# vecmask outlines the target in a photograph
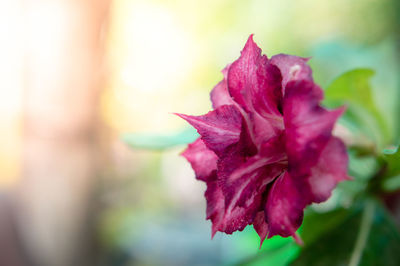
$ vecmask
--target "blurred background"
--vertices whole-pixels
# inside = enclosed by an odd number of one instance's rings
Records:
[[[249,35],[254,32],[256,41],[267,56],[284,53],[310,57],[316,81],[324,88],[338,75],[356,67],[371,67],[377,72],[373,80],[374,95],[383,111],[390,114],[396,106],[381,95],[394,95],[399,88],[400,6],[397,0],[252,0],[246,1],[214,0],[1,0],[0,14],[0,265],[16,266],[23,265],[63,266],[70,265],[194,265],[249,264],[258,251],[259,238],[251,229],[229,236],[218,233],[211,241],[211,225],[205,218],[204,184],[195,180],[190,165],[178,154],[185,148],[182,144],[168,149],[147,143],[148,150],[129,146],[122,140],[125,133],[135,133],[137,137],[155,136],[149,140],[157,142],[157,136],[184,136],[186,124],[171,113],[203,114],[210,109],[209,92],[222,77],[220,70],[237,58]],[[292,255],[284,254],[278,260],[284,260]]]

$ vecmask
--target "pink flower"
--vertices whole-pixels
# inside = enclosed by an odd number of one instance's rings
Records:
[[[290,55],[280,54],[268,59],[250,36],[239,58],[223,70],[224,79],[215,86],[211,93],[211,99],[214,110],[202,116],[193,116],[177,114],[196,128],[201,137],[189,146],[182,154],[191,164],[196,174],[196,178],[206,182],[207,218],[212,221],[212,237],[218,231],[230,234],[252,224],[263,242],[266,236],[280,235],[284,237],[293,236],[300,242],[296,232],[302,222],[304,208],[309,204],[322,202],[328,199],[338,182],[348,179],[347,172],[348,156],[343,142],[331,134],[335,121],[343,113],[344,108],[329,111],[318,105],[323,98],[323,91],[313,82],[311,68],[306,64],[308,59]]]

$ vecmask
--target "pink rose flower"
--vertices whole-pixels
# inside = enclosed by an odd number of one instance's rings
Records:
[[[296,231],[302,223],[304,207],[312,203],[319,203],[328,199],[338,182],[348,179],[347,170],[348,158],[345,146],[342,141],[332,135],[333,126],[340,115],[344,112],[344,108],[329,111],[318,105],[323,98],[323,91],[313,82],[311,69],[307,64],[308,59],[284,54],[275,55],[269,59],[254,42],[251,34],[238,59],[223,70],[224,79],[215,86],[211,93],[211,99],[214,110],[201,116],[178,115],[195,127],[201,136],[184,151],[183,155],[190,163],[196,174],[196,178],[206,182],[207,218],[212,221],[212,237],[218,231],[230,234],[252,224],[263,242],[265,238],[279,235],[285,237],[292,236],[301,243]]]

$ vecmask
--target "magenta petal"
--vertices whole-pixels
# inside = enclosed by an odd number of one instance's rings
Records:
[[[293,179],[288,172],[286,172],[278,178],[274,183],[269,193],[265,208],[266,216],[266,220],[268,223],[270,232],[267,238],[269,238],[275,235],[280,235],[284,237],[292,236],[301,225],[303,217],[303,211],[306,205],[305,197]]]
[[[271,114],[278,115],[281,108],[282,94],[282,78],[280,70],[274,65],[269,63],[264,63],[257,71],[258,82],[258,86],[255,86],[252,92],[252,104],[256,112],[258,112],[262,116],[267,119],[271,117]]]
[[[231,145],[239,141],[242,122],[242,117],[237,108],[231,105],[224,105],[202,116],[192,116],[181,114],[176,114],[179,116],[189,122],[192,126],[196,128],[202,139],[207,147],[218,154]]]
[[[280,96],[280,83],[281,77],[278,69],[268,63],[268,59],[265,55],[261,55],[261,50],[255,43],[251,34],[239,58],[230,66],[228,74],[228,89],[230,94],[233,98],[244,110],[249,111],[255,109],[258,111],[262,109],[263,111],[260,115],[266,114],[271,115],[280,115],[278,108],[278,99]]]
[[[225,232],[229,232],[237,230],[242,230],[247,224],[251,224],[256,214],[259,210],[261,206],[262,197],[267,185],[271,182],[283,171],[286,166],[285,164],[278,163],[286,158],[284,151],[284,142],[282,137],[276,137],[263,145],[263,151],[259,153],[264,156],[256,155],[244,162],[244,158],[238,158],[235,162],[232,156],[230,160],[224,159],[219,160],[217,173],[218,177],[218,183],[222,190],[225,197],[225,207],[224,224],[234,226],[226,226]]]
[[[296,173],[296,175],[301,175],[308,174],[310,168],[316,164],[321,152],[331,137],[331,132],[336,121],[343,112],[345,108],[341,108],[331,111],[329,111],[319,106],[320,94],[319,90],[313,82],[304,80],[288,82],[283,102],[283,108],[286,138],[286,147],[291,173]]]
[[[275,136],[283,130],[283,120],[281,112],[282,95],[281,82],[282,78],[279,69],[274,65],[270,64],[266,56],[261,54],[261,50],[254,42],[251,35],[243,50],[239,59],[230,66],[228,74],[228,89],[230,94],[237,104],[243,109],[242,114],[248,127],[252,140],[258,148],[265,140]]]
[[[317,203],[322,202],[326,200],[330,197],[332,190],[336,187],[337,183],[341,181],[350,179],[347,174],[348,157],[345,145],[341,140],[335,137],[332,137],[327,144],[321,154],[318,162],[316,166],[311,169],[311,174],[308,178],[308,181],[313,198],[312,201]]]
[[[203,141],[199,138],[194,142],[188,145],[188,148],[181,155],[186,158],[190,163],[196,174],[196,178],[200,180],[207,181],[210,177],[215,170],[216,172],[218,158],[215,153],[207,148]]]
[[[223,219],[223,227],[220,228],[220,231],[230,234],[237,230],[241,231],[248,225],[252,224],[257,214],[262,207],[264,193],[268,184],[274,180],[274,178],[282,172],[282,167],[278,164],[273,164],[273,165],[260,168],[242,176],[242,179],[236,181],[230,188],[234,190],[223,191],[225,198],[225,213]],[[221,181],[218,186],[222,186]]]
[[[219,177],[220,186],[222,187],[226,200],[226,204],[227,210],[232,209],[237,204],[242,206],[248,201],[252,194],[262,191],[268,183],[272,181],[282,170],[287,165],[275,164],[286,159],[286,155],[284,151],[284,136],[280,135],[271,139],[263,144],[258,154],[247,159],[239,156],[226,156],[218,162],[218,168],[217,173]],[[226,159],[230,157],[230,161]]]
[[[221,231],[223,221],[223,217],[225,212],[225,202],[223,194],[220,188],[217,183],[216,177],[214,174],[214,180],[207,182],[207,188],[205,192],[205,196],[207,203],[206,215],[207,215],[206,219],[210,219],[212,223],[212,238],[217,231]]]
[[[233,100],[230,95],[228,91],[227,84],[227,75],[230,65],[227,65],[222,72],[224,76],[224,79],[217,84],[213,89],[210,94],[210,98],[212,103],[213,108],[215,109],[223,105],[231,105],[233,104]]]
[[[295,80],[306,80],[313,81],[312,76],[312,70],[307,64],[308,59],[296,56],[283,54],[279,54],[274,56],[270,59],[270,62],[275,65],[280,69],[282,76],[282,87],[285,88],[288,82]]]
[[[237,207],[247,207],[253,204],[257,200],[261,200],[261,195],[265,190],[267,185],[273,181],[284,169],[284,165],[278,164],[264,165],[268,163],[264,160],[251,160],[237,169],[223,182],[219,179],[219,184],[222,188],[225,198],[226,210],[228,214]]]
[[[219,231],[231,234],[235,231],[239,230],[240,231],[244,229],[248,225],[252,223],[256,212],[259,210],[260,206],[261,199],[261,195],[251,195],[251,198],[246,206],[237,206],[234,208],[230,208],[229,211],[226,208],[226,196],[223,190],[224,182],[226,176],[237,168],[237,166],[244,162],[245,158],[239,154],[235,154],[234,152],[237,145],[233,145],[235,146],[230,147],[225,151],[224,155],[231,154],[231,156],[222,156],[218,163],[217,173],[218,179],[218,187],[224,198],[224,212],[222,218],[219,215],[215,223],[213,220],[213,231]]]
[[[247,114],[247,118],[248,126],[251,130],[253,139],[258,148],[263,142],[280,134],[284,129],[283,117],[277,116],[272,116],[267,119],[256,112]]]
[[[261,195],[255,195],[252,201],[248,206],[244,207],[237,207],[233,209],[228,212],[226,209],[224,214],[223,221],[218,230],[225,233],[230,234],[236,231],[242,231],[247,225],[251,225],[253,222],[256,214],[259,209],[261,202]]]
[[[215,109],[223,105],[232,105],[233,101],[231,97],[228,92],[226,80],[222,80],[214,87],[210,94],[210,100],[211,98],[213,108]]]
[[[267,61],[266,56],[262,57],[261,54],[261,49],[257,46],[253,40],[253,34],[248,39],[243,50],[242,50],[240,58],[233,63],[230,68],[228,74],[228,87],[230,95],[234,98],[234,100],[246,110],[250,110],[248,104],[250,99],[249,90],[253,88],[250,87],[257,81],[256,75],[257,69],[261,63],[260,61]]]
[[[254,228],[260,238],[260,249],[265,239],[269,232],[269,228],[268,225],[265,220],[265,216],[264,211],[259,211],[261,212],[258,212],[254,220],[253,225]]]

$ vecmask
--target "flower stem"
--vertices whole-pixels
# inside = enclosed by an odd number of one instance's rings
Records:
[[[355,246],[350,259],[349,266],[358,266],[364,249],[366,244],[371,227],[375,209],[375,205],[373,201],[369,200],[366,204],[362,217],[360,230],[358,234]]]

